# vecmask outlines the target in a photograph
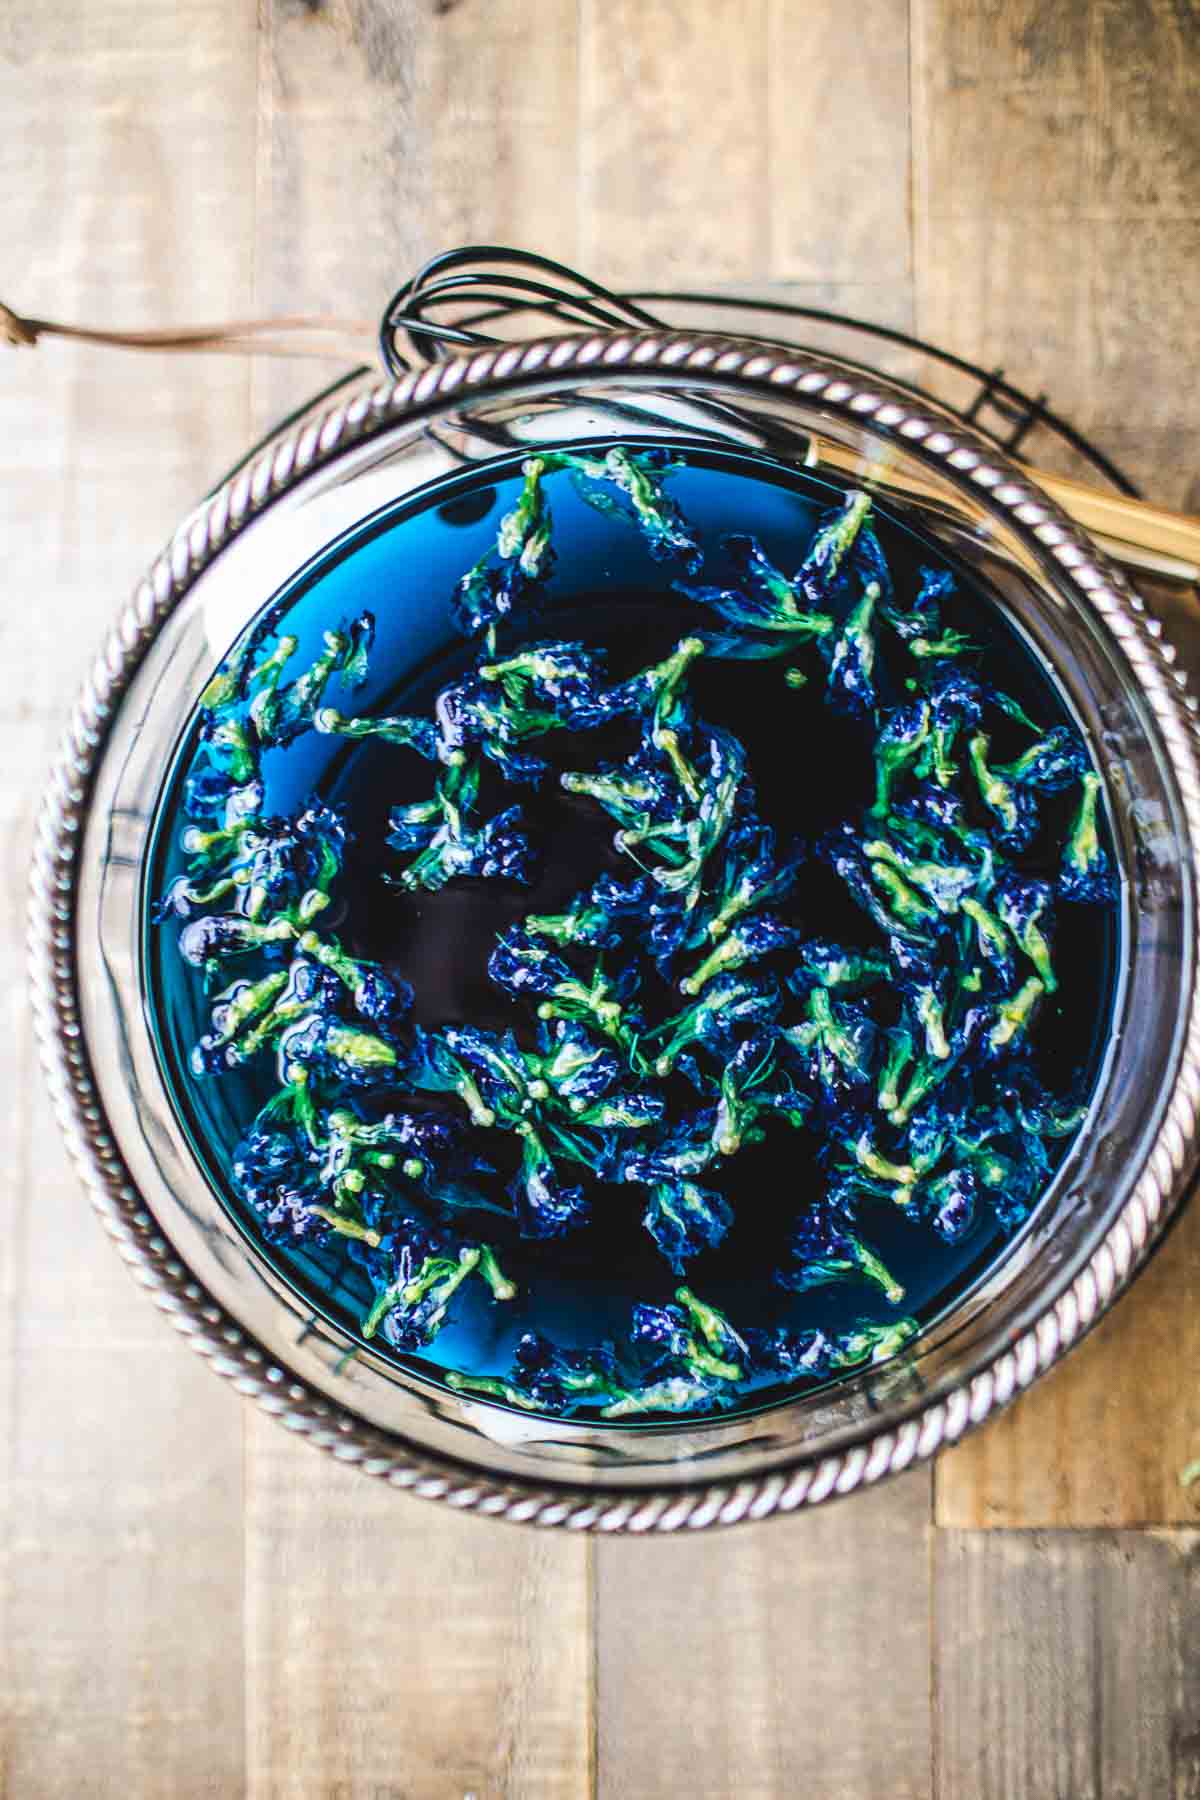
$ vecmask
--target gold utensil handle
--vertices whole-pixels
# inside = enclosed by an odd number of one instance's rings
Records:
[[[1101,491],[1083,483],[1025,465],[1027,475],[1111,556],[1125,567],[1162,579],[1200,584],[1200,517],[1175,513],[1123,495]],[[910,462],[903,470],[890,464],[887,450],[866,459],[861,452],[826,438],[813,436],[809,460],[811,467],[825,466],[866,485],[873,476],[879,486],[914,497],[935,498],[945,494],[944,484],[931,474],[927,480]]]
[[[1031,468],[1027,472],[1105,551],[1124,565],[1167,578],[1200,583],[1200,517],[1176,513],[1126,496],[1098,490],[1072,479]]]

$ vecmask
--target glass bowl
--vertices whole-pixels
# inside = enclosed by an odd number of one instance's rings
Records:
[[[217,1371],[315,1444],[400,1488],[487,1514],[578,1529],[665,1531],[764,1517],[844,1494],[928,1456],[1003,1405],[1076,1342],[1126,1285],[1180,1203],[1195,1164],[1200,1036],[1194,949],[1200,785],[1193,717],[1170,651],[1126,582],[1017,466],[950,416],[850,364],[734,339],[651,332],[556,337],[447,360],[392,387],[353,382],[329,406],[290,421],[186,521],[120,617],[75,708],[41,815],[30,902],[33,991],[40,1041],[62,1128],[95,1204],[138,1279]],[[366,518],[446,477],[535,446],[637,435],[766,455],[867,489],[974,570],[1056,678],[1095,754],[1122,878],[1120,967],[1112,1034],[1087,1120],[1026,1227],[989,1274],[899,1354],[824,1389],[748,1415],[621,1427],[548,1420],[454,1394],[369,1348],[318,1312],[235,1227],[203,1175],[173,1111],[155,1053],[141,962],[141,885],[161,788],[181,729],[214,667],[250,618],[311,559]]]

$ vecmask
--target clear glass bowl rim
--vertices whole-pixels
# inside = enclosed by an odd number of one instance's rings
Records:
[[[183,526],[119,619],[76,705],[43,806],[31,881],[30,944],[33,1002],[43,1059],[67,1142],[103,1220],[155,1299],[222,1374],[316,1444],[399,1487],[491,1514],[580,1529],[654,1531],[732,1522],[817,1503],[930,1455],[1011,1398],[1076,1342],[1129,1281],[1176,1211],[1194,1167],[1200,1075],[1200,1029],[1194,971],[1175,1080],[1136,1186],[1085,1267],[998,1358],[928,1404],[915,1406],[836,1453],[713,1483],[701,1477],[634,1491],[491,1473],[387,1433],[276,1367],[239,1321],[226,1315],[177,1255],[131,1181],[96,1087],[80,1018],[75,939],[75,906],[80,854],[93,784],[124,692],[165,620],[224,546],[313,472],[395,425],[440,413],[471,395],[535,394],[574,377],[619,381],[624,373],[738,394],[789,394],[900,445],[1005,523],[1056,585],[1073,589],[1117,641],[1147,700],[1175,780],[1187,834],[1186,857],[1194,884],[1200,829],[1200,784],[1193,717],[1170,655],[1122,578],[1025,474],[984,439],[880,378],[825,357],[691,332],[575,334],[480,351],[364,393],[352,392],[315,419],[300,419],[220,488]]]

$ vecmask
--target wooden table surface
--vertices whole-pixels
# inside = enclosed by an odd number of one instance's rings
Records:
[[[21,946],[25,874],[37,791],[67,702],[107,621],[176,520],[256,433],[317,383],[313,365],[109,354],[50,345],[0,357],[6,605],[0,618],[3,859],[3,1306],[0,1760],[4,1796],[291,1796],[367,1800],[790,1795],[1065,1800],[1200,1795],[1200,1490],[1180,1487],[1178,1468],[1200,1450],[1200,1212],[1193,1208],[1132,1294],[1063,1368],[940,1463],[817,1514],[682,1542],[580,1542],[465,1518],[380,1487],[297,1444],[212,1377],[129,1282],[68,1170],[35,1066]],[[1164,501],[1198,505],[1196,365],[1200,351],[1200,14],[1189,0],[256,0],[45,0],[0,11],[5,298],[21,310],[97,322],[151,325],[302,309],[371,318],[396,282],[430,252],[469,239],[526,243],[611,278],[779,290],[909,328],[1038,386]]]

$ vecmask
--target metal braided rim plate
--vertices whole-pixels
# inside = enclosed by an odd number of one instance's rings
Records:
[[[568,374],[627,369],[749,390],[795,392],[837,417],[857,421],[978,486],[1030,548],[1053,559],[1119,643],[1152,710],[1177,779],[1194,861],[1200,840],[1200,771],[1193,713],[1167,649],[1130,589],[1067,517],[984,439],[915,403],[909,395],[824,359],[719,337],[647,332],[553,337],[458,357],[333,407],[314,423],[298,427],[217,491],[156,562],[113,627],[72,712],[39,819],[31,881],[29,936],[33,1008],[41,1053],[60,1127],[97,1211],[138,1281],[214,1370],[312,1444],[410,1493],[509,1520],[603,1532],[667,1532],[759,1519],[817,1504],[925,1459],[1008,1402],[1076,1342],[1125,1287],[1180,1201],[1200,1114],[1200,997],[1194,986],[1179,1074],[1147,1164],[1128,1202],[1075,1282],[1012,1347],[973,1380],[900,1425],[840,1454],[736,1482],[629,1494],[497,1480],[366,1425],[358,1416],[291,1377],[215,1302],[181,1262],[130,1179],[98,1094],[81,1028],[74,948],[77,867],[93,779],[121,698],[161,625],[220,551],[274,500],[344,451],[443,406],[454,395],[552,384]]]

